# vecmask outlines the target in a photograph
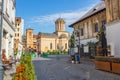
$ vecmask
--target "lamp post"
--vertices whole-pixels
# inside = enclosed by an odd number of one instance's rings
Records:
[[[78,49],[78,54],[76,55],[76,59],[79,64],[80,62],[80,29],[75,29],[76,32],[77,30],[77,35],[79,42],[77,42],[78,46],[77,45]]]
[[[1,57],[2,53],[2,42],[3,30],[3,13],[4,9],[3,11],[4,5],[4,0],[1,1],[2,5],[0,7],[1,7],[0,16],[0,76],[1,80],[3,80],[3,69],[2,64],[3,66],[2,61],[2,55]]]

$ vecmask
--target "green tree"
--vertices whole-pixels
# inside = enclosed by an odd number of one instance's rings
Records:
[[[74,34],[73,32],[69,41],[69,46],[70,48],[74,48],[75,39],[74,38]]]
[[[107,43],[105,31],[101,26],[101,28],[96,37],[98,39],[97,46],[101,47],[103,49],[101,49],[104,56],[107,56]]]

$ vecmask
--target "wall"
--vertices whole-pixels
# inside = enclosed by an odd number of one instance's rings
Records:
[[[111,45],[111,55],[118,57],[120,57],[120,40],[119,36],[120,32],[120,21],[116,21],[118,22],[113,22],[107,25],[107,31],[106,29],[107,35],[107,39],[108,45]]]
[[[41,38],[41,52],[47,52],[48,50],[52,51],[55,50],[56,45],[55,47],[55,45],[56,41],[55,43],[55,38]],[[52,43],[52,49],[50,49],[50,43]]]

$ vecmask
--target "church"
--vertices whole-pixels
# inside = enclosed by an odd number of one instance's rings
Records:
[[[31,48],[37,50],[35,51],[40,51],[41,53],[51,51],[51,52],[54,51],[68,51],[68,45],[69,37],[70,37],[68,32],[65,30],[66,22],[63,20],[65,19],[59,18],[55,21],[55,32],[51,33],[44,33],[40,32],[36,35],[34,35],[33,29],[27,29],[26,32],[26,48]]]
[[[65,27],[66,22],[61,18],[58,18],[55,22],[55,32],[51,33],[43,33],[39,32],[38,35],[38,40],[37,38],[38,46],[38,51],[44,52],[56,50],[64,51],[62,50],[68,51],[68,44],[69,38],[69,34],[70,33],[66,32]]]

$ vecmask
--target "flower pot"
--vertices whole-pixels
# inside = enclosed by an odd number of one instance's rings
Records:
[[[110,64],[110,62],[99,61],[95,61],[95,65],[96,69],[104,70],[105,71],[111,71]]]
[[[112,63],[112,71],[113,73],[117,73],[120,74],[120,63]]]

